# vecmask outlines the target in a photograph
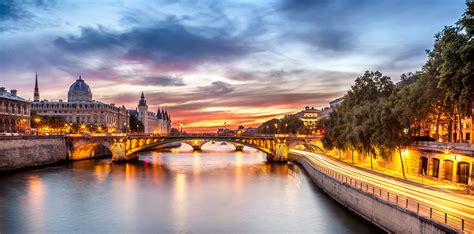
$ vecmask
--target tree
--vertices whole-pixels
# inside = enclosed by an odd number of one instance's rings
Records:
[[[263,134],[276,134],[277,132],[278,127],[280,124],[280,120],[275,118],[262,123],[257,129],[257,132]]]
[[[280,120],[279,131],[280,133],[289,134],[295,134],[299,133],[308,132],[305,127],[304,123],[301,119],[294,115],[286,115]]]
[[[176,136],[180,135],[180,131],[176,128],[172,127],[174,128],[171,128],[170,133],[170,135],[175,136]]]
[[[304,132],[308,132],[305,126],[303,121],[296,116],[294,115],[285,115],[282,119],[277,119],[275,118],[267,121],[262,124],[257,128],[257,132],[263,134],[278,134],[276,133],[285,134],[295,134]]]
[[[139,120],[138,119],[135,115],[130,115],[130,130],[133,132],[144,132],[144,127],[143,123]]]
[[[48,126],[46,127],[53,128],[64,128],[67,123],[66,119],[62,116],[38,116],[34,115],[33,117],[32,115],[32,128],[38,128]]]
[[[371,168],[373,169],[372,157],[374,157],[376,151],[374,146],[378,144],[381,150],[382,142],[376,141],[383,137],[374,135],[378,133],[376,127],[379,122],[373,114],[376,112],[378,103],[380,99],[389,97],[392,93],[395,87],[388,76],[384,76],[378,71],[373,72],[367,71],[361,76],[355,79],[355,83],[347,93],[343,102],[339,108],[332,112],[325,124],[326,133],[322,140],[323,144],[326,149],[331,149],[336,148],[341,152],[349,149],[357,151],[361,154],[370,156],[371,164]],[[352,153],[352,162],[353,160],[353,151]]]

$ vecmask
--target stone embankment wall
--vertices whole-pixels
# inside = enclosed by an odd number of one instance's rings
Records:
[[[5,171],[29,167],[51,164],[63,161],[67,159],[67,150],[64,136],[2,136],[0,139],[0,171]]]
[[[385,230],[390,232],[399,233],[451,233],[456,232],[455,230],[440,224],[434,222],[428,219],[383,200],[372,195],[358,190],[331,177],[319,171],[303,156],[292,154],[290,152],[289,160],[299,163],[306,171],[310,176],[313,182],[327,194],[344,206],[363,217],[367,220]]]

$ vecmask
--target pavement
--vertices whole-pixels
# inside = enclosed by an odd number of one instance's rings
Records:
[[[342,159],[342,160],[337,157],[331,155],[327,155],[335,159],[346,163],[360,169],[366,170],[370,172],[378,173],[410,182],[426,187],[434,187],[431,189],[439,189],[447,193],[453,193],[461,195],[462,197],[469,198],[473,199],[473,203],[474,201],[474,191],[468,191],[467,186],[454,183],[447,181],[440,180],[436,180],[430,177],[426,176],[423,177],[416,175],[405,173],[405,179],[401,171],[394,170],[373,164],[374,170],[371,171],[370,162],[356,162],[352,164],[350,159]]]

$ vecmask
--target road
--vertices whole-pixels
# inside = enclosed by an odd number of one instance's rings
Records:
[[[443,213],[447,213],[447,224],[460,230],[464,218],[464,229],[469,232],[474,232],[474,200],[457,194],[452,194],[441,191],[437,189],[416,184],[412,182],[404,182],[389,176],[380,175],[359,169],[347,163],[339,161],[327,155],[319,154],[296,150],[291,150],[290,153],[303,156],[312,164],[328,169],[339,174],[358,181],[357,187],[371,193],[375,191],[376,196],[382,195],[386,201],[388,191],[388,200],[393,203],[416,212],[418,210],[420,214],[429,218],[430,216],[430,211],[429,207],[433,208],[431,211],[431,218],[444,224],[445,216]],[[347,181],[340,177],[331,175],[337,179]],[[420,203],[420,208],[417,207],[417,203]],[[408,197],[409,203],[405,202]],[[381,194],[379,188],[383,191]],[[361,181],[363,185],[360,186]]]

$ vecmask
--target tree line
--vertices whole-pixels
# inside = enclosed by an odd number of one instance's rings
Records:
[[[304,123],[301,119],[294,115],[289,114],[279,119],[275,118],[267,121],[263,123],[257,128],[257,132],[263,134],[308,134],[310,130]]]
[[[439,130],[441,126],[446,126],[448,134],[446,139],[450,142],[464,142],[463,137],[461,119],[472,116],[474,81],[474,2],[470,0],[466,2],[467,8],[460,20],[454,25],[445,27],[442,31],[435,35],[435,40],[433,48],[427,51],[427,61],[419,71],[401,75],[400,83],[394,84],[389,77],[378,71],[367,71],[355,80],[340,106],[330,114],[329,118],[320,122],[326,133],[322,140],[324,147],[329,150],[338,149],[339,154],[350,151],[354,161],[354,153],[370,157],[371,166],[373,170],[372,158],[381,157],[386,161],[393,153],[398,152],[404,177],[405,173],[402,157],[402,150],[410,144],[414,136],[424,135],[426,127],[434,124],[435,131],[434,138],[440,139]]]

